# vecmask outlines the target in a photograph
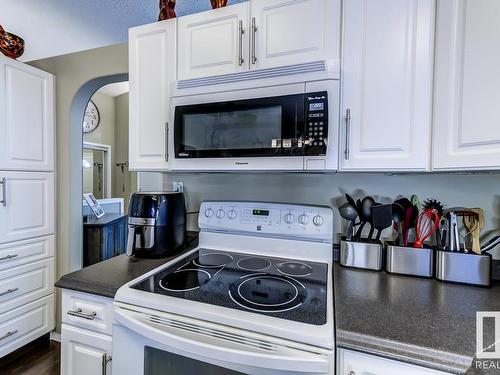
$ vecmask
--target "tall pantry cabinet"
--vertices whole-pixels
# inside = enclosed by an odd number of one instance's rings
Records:
[[[0,358],[52,330],[55,324],[54,299],[54,221],[55,205],[54,182],[54,77],[50,74],[0,55]]]

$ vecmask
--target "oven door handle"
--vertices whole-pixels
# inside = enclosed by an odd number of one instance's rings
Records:
[[[268,342],[254,338],[249,338],[238,336],[236,330],[222,331],[210,328],[211,323],[204,323],[203,327],[191,324],[189,319],[165,314],[151,315],[130,310],[115,306],[114,313],[115,320],[123,326],[142,336],[152,340],[162,345],[193,355],[195,359],[205,358],[241,366],[246,366],[268,370],[282,371],[288,373],[328,374],[330,367],[328,355],[325,353],[301,350]]]

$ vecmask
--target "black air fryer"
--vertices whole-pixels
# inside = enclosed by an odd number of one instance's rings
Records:
[[[135,255],[141,258],[158,258],[175,255],[182,247],[185,241],[186,231],[186,216],[185,199],[183,193],[175,192],[163,192],[159,193],[133,193],[130,198],[128,224],[127,256]]]

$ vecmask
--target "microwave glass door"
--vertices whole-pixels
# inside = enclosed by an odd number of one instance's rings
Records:
[[[144,350],[144,375],[181,375],[192,374],[215,375],[243,375],[243,373],[238,372],[210,364],[154,348],[146,346]]]
[[[303,156],[302,138],[304,134],[304,102],[306,97],[302,94],[277,97],[253,99],[216,103],[210,103],[195,105],[177,106],[175,110],[175,149],[177,158],[197,158],[279,156]]]

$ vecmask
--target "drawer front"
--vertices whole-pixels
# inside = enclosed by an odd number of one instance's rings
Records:
[[[54,294],[50,295],[0,315],[0,358],[25,345],[35,339],[53,330],[55,325]]]
[[[113,309],[112,304],[112,299],[69,290],[63,290],[62,297],[62,322],[73,326],[91,330],[108,335],[112,335],[112,313]]]
[[[1,245],[0,246],[0,271],[40,260],[46,258],[53,257],[54,253],[54,236],[49,236],[47,237],[39,238],[22,241]]]
[[[0,272],[0,314],[53,293],[54,289],[54,259],[50,258],[44,260],[6,270]]]

